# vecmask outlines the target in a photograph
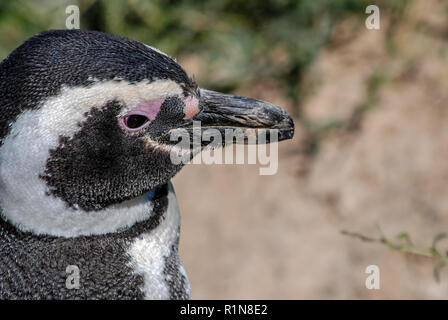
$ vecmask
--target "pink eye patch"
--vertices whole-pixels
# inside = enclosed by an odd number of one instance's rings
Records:
[[[184,115],[185,114],[184,120],[188,120],[192,118],[198,113],[199,113],[199,102],[197,98],[192,96],[189,96],[185,101]]]
[[[163,103],[165,99],[157,99],[159,100],[146,101],[141,103],[135,108],[130,111],[119,119],[120,126],[128,131],[133,132],[138,131],[148,126],[156,117],[160,110]]]
[[[141,103],[136,107],[124,115],[119,118],[119,122],[121,127],[127,131],[132,132],[136,132],[145,128],[153,121],[154,121],[161,109],[162,104],[164,103],[165,99],[159,99],[155,100],[147,101]],[[199,111],[199,102],[197,98],[190,96],[184,100],[185,105],[183,110],[184,116],[183,120],[188,120],[194,117]]]

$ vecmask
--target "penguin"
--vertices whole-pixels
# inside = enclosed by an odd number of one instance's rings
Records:
[[[180,215],[171,179],[185,164],[172,162],[171,152],[186,152],[190,159],[208,145],[204,142],[196,149],[189,144],[182,150],[169,136],[182,128],[193,138],[192,124],[198,120],[204,128],[235,128],[265,130],[278,129],[278,141],[293,138],[294,124],[289,114],[281,108],[267,102],[201,89],[173,58],[150,46],[122,37],[94,31],[70,30],[50,30],[31,37],[0,63],[0,299],[192,299],[189,281],[178,254]]]

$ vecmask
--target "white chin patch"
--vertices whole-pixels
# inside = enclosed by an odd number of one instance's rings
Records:
[[[27,110],[20,114],[12,125],[9,133],[3,140],[3,144],[0,148],[0,206],[2,215],[10,222],[22,230],[40,234],[70,237],[84,235],[103,234],[113,232],[150,217],[152,210],[151,204],[145,201],[144,197],[123,202],[98,211],[87,212],[68,207],[63,200],[48,194],[49,190],[45,182],[38,176],[44,173],[50,150],[58,147],[60,136],[71,137],[80,129],[79,124],[85,120],[84,114],[94,107],[101,107],[113,100],[121,101],[127,108],[131,108],[141,102],[160,98],[172,94],[180,94],[182,91],[178,84],[169,80],[160,80],[149,83],[144,82],[132,85],[125,81],[100,81],[87,87],[63,88],[59,94],[44,101],[37,110]]]

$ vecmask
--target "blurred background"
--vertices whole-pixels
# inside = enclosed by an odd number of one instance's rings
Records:
[[[448,294],[448,271],[443,268],[448,244],[439,235],[438,251],[428,250],[419,255],[402,253],[431,247],[434,237],[448,229],[448,72],[448,3],[444,1],[404,0],[374,1],[352,0],[223,0],[201,1],[145,0],[16,1],[1,0],[0,5],[0,58],[4,57],[29,37],[43,30],[65,28],[66,6],[73,4],[80,6],[81,29],[98,30],[128,37],[158,48],[175,58],[205,88],[248,96],[269,101],[287,109],[296,119],[295,139],[279,143],[279,169],[275,176],[259,176],[257,165],[187,165],[173,180],[182,214],[182,226],[180,254],[190,279],[194,299],[311,299],[446,298]],[[365,28],[366,6],[375,3],[380,9],[380,31]],[[381,290],[367,290],[365,268],[373,264],[380,268]],[[385,237],[384,243],[367,242],[341,234],[342,229],[373,238]],[[440,282],[434,278],[434,263],[440,271]]]

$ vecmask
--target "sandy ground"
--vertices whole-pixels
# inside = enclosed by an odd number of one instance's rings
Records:
[[[403,231],[410,234],[416,246],[427,248],[437,233],[447,230],[448,220],[448,107],[448,78],[447,5],[442,1],[414,1],[397,23],[384,16],[380,31],[369,31],[363,27],[363,21],[345,21],[334,30],[338,44],[323,51],[307,76],[316,86],[303,106],[304,117],[318,125],[332,120],[343,124],[340,129],[332,130],[321,137],[317,154],[308,157],[303,151],[308,135],[298,121],[295,139],[279,144],[279,169],[275,176],[259,176],[258,165],[189,165],[173,180],[182,214],[181,256],[190,279],[194,299],[310,299],[447,298],[448,271],[442,268],[440,284],[434,280],[431,260],[394,251],[380,244],[364,242],[339,234],[344,229],[378,237],[381,231],[390,238]],[[365,267],[373,264],[379,266],[381,289],[368,291],[365,286]],[[268,90],[254,96],[282,105],[282,99]],[[380,84],[373,90],[368,84],[380,77]],[[369,101],[367,110],[359,116],[359,108]],[[441,241],[439,247],[448,247],[448,241]]]

